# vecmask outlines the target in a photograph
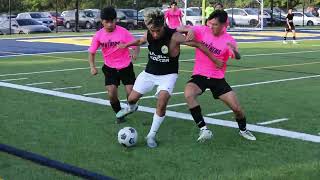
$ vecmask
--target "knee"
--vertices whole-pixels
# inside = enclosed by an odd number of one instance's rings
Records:
[[[233,111],[236,117],[239,118],[243,118],[244,117],[244,113],[240,106],[237,106],[233,108]]]
[[[186,101],[190,102],[188,101],[192,101],[196,98],[195,97],[194,93],[191,92],[187,90],[185,90],[184,95],[184,96],[186,100]]]

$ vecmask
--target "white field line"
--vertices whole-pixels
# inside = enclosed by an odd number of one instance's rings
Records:
[[[54,88],[51,90],[60,90],[73,89],[77,89],[83,87],[81,86],[75,86],[71,87],[66,87],[58,88]]]
[[[36,83],[32,83],[26,84],[27,86],[38,85],[49,84],[54,82],[38,82]]]
[[[48,95],[65,98],[67,99],[71,99],[84,102],[88,102],[103,105],[110,105],[110,101],[97,98],[87,97],[84,96],[61,92],[26,86],[13,84],[4,82],[0,82],[0,86],[10,88],[16,89]],[[278,128],[273,128],[260,126],[256,125],[248,124],[247,127],[249,130],[262,133],[278,136],[291,138],[311,142],[320,143],[320,136],[313,135],[300,132],[291,131]],[[213,124],[228,127],[234,128],[238,128],[237,122],[232,121],[228,121],[224,120],[205,117],[205,121],[209,124]],[[180,119],[194,121],[191,115],[185,113],[181,113],[173,111],[167,111],[166,116]],[[143,106],[139,106],[138,111],[152,113],[157,109]],[[122,103],[122,107],[126,107],[126,104]]]
[[[6,79],[0,80],[0,81],[7,82],[12,81],[16,81],[28,79],[29,78],[18,78],[16,79]]]
[[[167,108],[181,106],[186,106],[188,104],[186,103],[181,103],[177,104],[167,105]]]
[[[280,118],[282,119],[277,119],[269,121],[268,121],[257,123],[259,125],[266,125],[280,122],[290,120],[287,118]]]
[[[90,93],[82,94],[85,96],[95,95],[100,94],[107,94],[107,91],[101,91],[103,92],[98,92]]]
[[[320,46],[320,45],[311,45],[314,46]]]
[[[22,73],[8,74],[1,74],[0,77],[11,76],[23,75],[38,74],[46,73],[59,72],[72,71],[79,70],[90,69],[89,67],[85,67],[83,68],[74,68],[66,69],[50,70],[43,71],[29,72]]]
[[[229,111],[225,111],[213,113],[208,114],[205,116],[215,116],[227,114],[234,112],[231,110],[227,110]]]

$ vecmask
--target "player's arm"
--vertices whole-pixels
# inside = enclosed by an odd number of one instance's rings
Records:
[[[132,49],[130,53],[131,53],[131,58],[134,60],[136,60],[140,52],[140,46],[137,46],[133,48]]]
[[[185,34],[186,34],[186,41],[192,41],[194,39],[195,35],[193,29],[187,26],[181,26],[176,29],[178,33],[179,32]]]
[[[287,24],[289,28],[290,30],[291,28],[288,17],[287,15],[286,20]]]
[[[88,60],[90,67],[90,71],[92,75],[96,75],[98,72],[98,71],[95,64],[95,58],[96,52],[100,46],[100,42],[96,36],[95,35],[92,39],[92,42],[90,48],[88,49],[89,53],[89,60]]]
[[[210,52],[208,48],[201,43],[194,41],[186,41],[186,37],[184,36],[180,33],[175,33],[173,37],[173,39],[177,44],[178,45],[183,44],[200,49],[200,50],[214,62],[218,68],[222,68],[223,66],[223,62],[214,57],[212,53]]]
[[[241,56],[236,46],[233,44],[229,42],[227,44],[230,49],[231,50],[233,54],[235,59],[240,60],[241,58]]]
[[[147,32],[145,32],[143,37],[137,39],[131,42],[124,44],[120,44],[118,45],[120,49],[121,48],[127,48],[131,46],[140,46],[146,43],[147,41]]]

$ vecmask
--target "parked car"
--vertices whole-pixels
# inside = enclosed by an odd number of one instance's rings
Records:
[[[53,20],[47,16],[43,13],[39,12],[27,12],[25,13],[19,13],[16,18],[19,19],[33,19],[39,22],[48,27],[49,27],[52,31],[55,27],[53,23]]]
[[[253,10],[249,9],[246,9],[234,8],[232,9],[225,9],[225,10],[228,14],[229,18],[233,18],[232,22],[233,22],[234,25],[253,26],[256,26],[259,22],[259,17],[258,13]]]
[[[320,19],[319,17],[315,17],[312,13],[307,13],[303,14],[302,12],[293,12],[294,16],[293,21],[295,25],[299,25],[300,26],[304,25],[311,26],[316,25],[320,25]]]
[[[53,11],[48,13],[50,14],[50,16],[53,20],[54,24],[57,24],[57,26],[63,26],[64,24],[63,25],[64,19],[59,12],[57,13]]]
[[[86,29],[90,29],[96,26],[96,18],[93,13],[92,11],[82,10],[80,10],[79,13],[79,27],[85,28]],[[64,13],[64,26],[68,29],[69,29],[75,26],[75,16],[76,12],[75,10],[71,10]]]
[[[273,14],[272,13],[271,9],[265,9],[265,11],[269,13],[271,17],[271,13],[273,15],[272,18],[272,21],[270,18],[270,22],[274,25],[282,26],[286,24],[286,16],[283,14],[278,13],[280,12],[274,11]]]
[[[38,33],[48,33],[52,31],[47,27],[37,21],[33,19],[23,19],[19,18],[21,19],[11,19],[11,33],[23,34]],[[10,21],[8,20],[6,20],[0,23],[0,34],[9,34],[10,32],[9,23]]]
[[[117,24],[124,27],[129,30],[131,30],[137,28],[145,28],[144,20],[143,15],[142,13],[138,13],[136,10],[132,9],[116,9],[117,15]]]
[[[199,13],[195,12],[192,10],[188,8],[186,11],[186,23],[184,24],[189,25],[201,25],[202,23],[202,17]],[[183,12],[184,14],[184,11]]]

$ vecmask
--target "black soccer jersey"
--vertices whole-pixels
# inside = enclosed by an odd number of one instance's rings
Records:
[[[154,39],[149,31],[148,30],[147,36],[147,40],[149,44],[148,47],[149,52],[148,57],[148,61],[145,72],[156,75],[165,75],[167,74],[178,73],[179,62],[178,64],[179,55],[175,57],[170,57],[169,50],[169,46],[172,35],[177,31],[174,29],[169,29],[168,27],[164,27],[164,35],[159,39]]]

